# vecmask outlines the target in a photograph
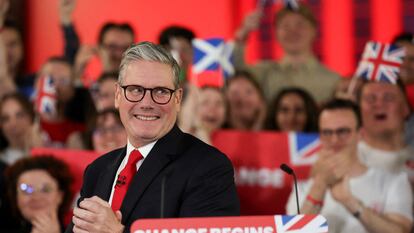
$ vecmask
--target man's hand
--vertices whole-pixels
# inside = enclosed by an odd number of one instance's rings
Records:
[[[349,202],[353,197],[349,187],[349,180],[348,176],[345,176],[345,177],[331,187],[330,190],[332,197],[338,202],[343,204]]]
[[[109,50],[108,52],[108,48],[105,48],[103,44],[99,46],[97,52],[98,50],[98,55],[102,64],[102,68],[104,72],[111,72],[113,68],[111,56]]]
[[[352,155],[355,151],[353,147],[346,147],[339,151],[336,151],[328,149],[322,149],[319,154],[318,160],[315,163],[312,169],[312,173],[316,178],[321,179],[327,184],[325,185],[331,186],[340,181],[345,175],[349,170],[350,166],[352,162]]]
[[[259,27],[261,18],[263,14],[262,11],[258,10],[256,10],[247,15],[244,19],[243,23],[239,29],[237,31],[235,37],[235,39],[241,42],[244,42],[247,38],[248,34],[252,31],[257,29]]]
[[[63,25],[70,25],[72,22],[72,14],[74,10],[76,4],[76,0],[59,0],[59,12],[60,20]]]
[[[75,58],[74,71],[76,78],[80,79],[88,62],[96,55],[97,55],[97,51],[96,47],[88,45],[82,45],[78,51]]]
[[[338,181],[342,180],[349,171],[350,168],[352,164],[352,156],[356,156],[356,147],[354,146],[347,146],[342,149],[342,150],[335,152],[333,156],[332,156],[335,162],[333,170],[333,174],[334,176],[337,180]]]
[[[317,180],[326,185],[326,186],[330,186],[337,182],[339,178],[338,177],[334,175],[334,171],[338,164],[337,159],[334,154],[332,150],[324,149],[322,149],[319,153],[318,159],[315,163],[312,168],[312,174],[315,178],[315,180]]]
[[[123,231],[124,227],[121,223],[122,215],[120,211],[113,212],[109,203],[103,200],[96,196],[90,198],[86,198],[80,202],[79,207],[75,207],[74,212],[73,221],[74,225],[73,232],[76,233],[87,233],[85,232],[94,233],[115,233]]]

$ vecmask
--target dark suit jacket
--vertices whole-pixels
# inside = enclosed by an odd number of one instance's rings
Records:
[[[188,134],[184,133],[175,125],[170,132],[158,141],[146,158],[134,177],[121,206],[122,222],[125,226],[125,232],[129,232],[131,224],[137,219],[148,218],[161,218],[161,191],[163,182],[165,193],[163,214],[164,218],[187,217],[216,216],[239,216],[239,201],[234,182],[234,172],[231,162],[223,153]],[[121,148],[102,156],[89,165],[85,171],[80,200],[96,195],[108,202],[116,172],[126,153],[126,148]],[[71,224],[65,232],[72,232],[73,225]]]

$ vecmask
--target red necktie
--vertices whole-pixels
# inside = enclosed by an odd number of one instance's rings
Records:
[[[126,193],[131,182],[133,177],[137,171],[136,167],[136,163],[144,157],[141,154],[138,150],[133,150],[130,154],[126,165],[123,170],[119,173],[114,190],[114,191],[111,208],[115,211],[116,211],[120,209],[122,202]]]

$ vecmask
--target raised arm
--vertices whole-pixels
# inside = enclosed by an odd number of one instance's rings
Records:
[[[60,21],[64,37],[64,56],[69,60],[71,64],[74,64],[76,54],[78,50],[80,45],[79,38],[75,30],[72,17],[74,9],[76,4],[76,0],[59,0],[59,13]]]

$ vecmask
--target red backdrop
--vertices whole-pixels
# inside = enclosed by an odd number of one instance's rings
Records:
[[[156,1],[138,0],[78,0],[74,16],[76,26],[83,43],[94,44],[100,27],[104,22],[109,20],[132,23],[138,35],[137,40],[156,41],[157,36],[162,28],[172,23],[179,24],[193,28],[199,37],[221,36],[226,38],[230,38],[246,13],[252,10],[256,4],[256,0],[202,0],[198,1],[188,0],[160,0]],[[348,75],[353,72],[358,58],[366,41],[370,39],[379,40],[385,42],[390,41],[395,34],[406,28],[411,29],[414,25],[414,0],[395,0],[391,1],[377,0],[354,1],[350,0],[307,0],[320,22],[319,35],[315,50],[324,63],[334,70],[344,75]],[[27,0],[26,39],[27,67],[30,72],[37,70],[40,66],[49,56],[61,54],[62,48],[62,36],[59,28],[57,8],[58,0]],[[260,43],[273,38],[259,38],[259,33],[255,33],[249,42],[248,53],[248,62],[255,62],[260,55]],[[274,45],[273,57],[280,55],[280,49]]]

